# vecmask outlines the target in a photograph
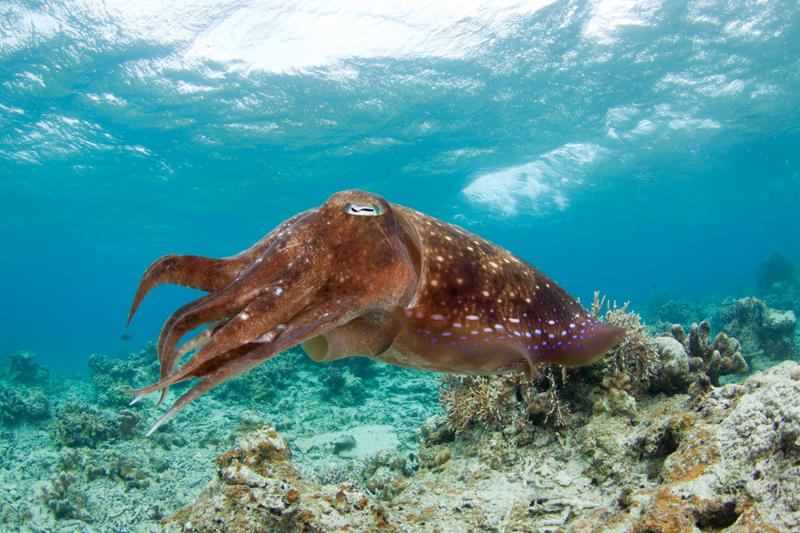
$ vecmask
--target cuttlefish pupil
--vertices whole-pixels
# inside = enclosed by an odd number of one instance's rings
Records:
[[[146,294],[160,284],[173,283],[205,291],[209,294],[181,307],[164,323],[156,346],[162,374],[156,384],[131,392],[138,395],[134,402],[152,392],[161,391],[160,404],[169,386],[195,377],[201,381],[180,397],[148,433],[163,424],[188,403],[215,386],[266,361],[279,352],[300,344],[314,361],[323,362],[350,356],[364,356],[400,366],[433,371],[485,375],[523,370],[529,378],[535,364],[542,362],[578,367],[594,361],[619,342],[624,330],[601,323],[545,274],[504,249],[465,230],[367,192],[352,190],[333,194],[324,204],[288,219],[247,250],[223,259],[186,255],[167,255],[154,262],[146,271],[137,290],[128,319],[132,317]],[[201,325],[206,328],[179,346],[180,339]],[[179,367],[179,359],[193,351],[193,355]]]
[[[382,214],[382,211],[379,206],[374,204],[366,205],[361,205],[348,203],[345,207],[345,210],[348,214],[360,216],[378,216]]]

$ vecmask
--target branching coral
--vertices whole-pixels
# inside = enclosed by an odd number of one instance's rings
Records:
[[[534,419],[538,417],[543,417],[544,424],[551,421],[557,426],[564,426],[568,424],[570,413],[568,406],[562,402],[558,393],[558,380],[550,367],[546,367],[543,374],[549,384],[545,390],[539,385],[523,382],[520,386],[520,393],[527,407],[527,419]],[[561,380],[562,386],[566,381],[566,369],[562,367]]]
[[[657,345],[648,334],[639,314],[628,310],[629,302],[618,308],[616,302],[608,303],[603,317],[605,323],[625,329],[625,336],[613,351],[613,360],[614,368],[611,373],[623,373],[642,381],[646,381],[653,373],[657,366],[658,356]],[[591,306],[591,313],[595,316],[599,317],[605,302],[605,297],[600,298],[598,290],[594,294],[594,300]]]
[[[442,385],[440,389],[440,402],[446,413],[450,425],[457,431],[463,431],[470,423],[478,421],[489,426],[493,426],[507,420],[506,414],[503,407],[505,396],[513,390],[511,384],[519,378],[515,376],[506,376],[495,378],[468,376],[459,376],[447,374],[442,377]]]
[[[88,516],[85,511],[86,503],[84,495],[76,489],[76,478],[70,473],[61,472],[58,476],[50,481],[50,488],[42,487],[41,491],[41,499],[52,512],[56,519],[73,519],[88,520]]]
[[[741,354],[739,341],[733,337],[729,337],[721,331],[711,342],[711,325],[705,321],[698,324],[692,324],[688,337],[680,324],[674,325],[670,334],[683,345],[689,357],[689,366],[691,371],[705,373],[714,385],[719,385],[719,376],[731,374],[746,374],[750,369]]]
[[[534,368],[534,378],[527,382],[521,372],[492,377],[460,376],[444,375],[440,392],[440,402],[445,411],[450,426],[458,432],[462,431],[473,423],[479,423],[488,428],[498,428],[510,423],[518,424],[530,424],[530,420],[539,418],[545,423],[551,422],[557,425],[563,425],[567,423],[570,410],[560,399],[558,394],[559,384],[563,384],[566,379],[565,370],[558,378],[549,365],[540,365]]]

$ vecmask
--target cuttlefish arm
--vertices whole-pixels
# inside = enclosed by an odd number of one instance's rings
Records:
[[[146,273],[135,298],[132,313],[145,294],[159,283],[177,283],[206,290],[209,294],[180,308],[164,323],[157,346],[162,375],[157,383],[132,392],[141,396],[160,390],[164,394],[172,384],[193,378],[201,381],[177,400],[155,427],[162,424],[188,403],[215,386],[269,359],[280,351],[301,344],[311,358],[320,363],[356,354],[412,368],[446,372],[490,374],[521,370],[530,376],[534,365],[541,362],[574,366],[587,364],[601,356],[619,341],[624,331],[599,322],[549,277],[509,252],[465,230],[362,191],[345,191],[332,195],[322,206],[292,218],[248,250],[225,260],[170,255],[157,261]],[[179,346],[183,336],[203,325],[205,329]],[[176,368],[179,359],[195,350],[187,361]]]
[[[220,259],[198,256],[169,254],[158,259],[145,271],[137,290],[128,317],[128,325],[145,296],[156,286],[169,283],[205,291],[213,294],[186,305],[173,314],[163,327],[158,343],[158,353],[162,379],[171,372],[179,358],[202,342],[202,337],[189,344],[181,351],[174,350],[176,344],[185,333],[204,324],[203,313],[220,316],[218,309],[232,308],[228,296],[232,291],[222,293],[223,289],[232,283],[247,269],[252,267],[253,262],[284,234],[286,230],[311,214],[314,210],[308,210],[292,217],[281,224],[251,247],[233,256]],[[167,389],[163,389],[158,404],[164,399]],[[173,327],[176,322],[180,322],[179,326]],[[209,335],[211,328],[204,334]]]
[[[335,322],[346,321],[348,312],[341,305],[351,303],[337,300],[327,302],[311,311],[302,312],[294,318],[291,327],[280,323],[267,335],[267,339],[244,343],[226,351],[224,345],[201,350],[185,365],[176,372],[149,387],[131,392],[139,394],[134,402],[152,392],[165,389],[171,385],[195,377],[200,377],[201,381],[177,399],[167,412],[151,427],[146,436],[151,434],[189,403],[215,386],[260,364],[282,351],[319,335],[328,325],[318,320],[318,313],[325,314]]]
[[[181,308],[166,321],[159,338],[158,354],[161,365],[161,379],[151,386],[129,392],[142,396],[157,391],[165,391],[171,385],[194,377],[202,380],[175,404],[160,423],[164,422],[193,399],[214,386],[266,360],[279,351],[304,342],[353,321],[358,324],[360,316],[399,315],[387,310],[410,298],[415,288],[416,274],[392,215],[376,217],[364,224],[364,216],[348,212],[346,194],[295,220],[251,257],[251,264],[241,269],[227,285]],[[352,346],[375,345],[382,349],[392,343],[390,337],[365,342],[363,338]],[[186,333],[205,324],[210,325],[181,347],[176,346]],[[199,349],[188,361],[176,369],[177,359],[192,349]],[[212,260],[204,263],[213,279],[220,271]],[[190,277],[197,277],[198,262],[188,261],[183,265],[193,271]],[[376,212],[385,213],[389,208],[385,202],[373,205]],[[151,288],[156,284],[147,276],[143,282]],[[185,279],[173,273],[171,280]],[[366,356],[379,348],[366,349]]]
[[[209,292],[217,292],[229,284],[287,229],[314,210],[309,210],[296,215],[281,224],[251,247],[233,256],[218,259],[200,256],[169,254],[162,257],[151,264],[145,272],[141,280],[129,312],[126,326],[130,322],[144,298],[155,287],[164,284],[174,284]]]

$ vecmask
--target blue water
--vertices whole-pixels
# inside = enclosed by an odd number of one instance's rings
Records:
[[[756,266],[775,248],[800,257],[800,8],[796,1],[567,1],[497,4],[414,2],[360,5],[341,2],[170,2],[9,0],[0,9],[0,140],[1,248],[0,354],[28,348],[59,370],[80,372],[90,352],[122,355],[155,338],[163,320],[192,294],[184,288],[160,288],[146,301],[131,327],[123,331],[127,309],[141,274],[151,261],[169,252],[224,256],[246,248],[279,222],[345,188],[362,188],[475,231],[535,264],[584,301],[596,290],[643,307],[653,289],[666,288],[696,299],[751,285]]]

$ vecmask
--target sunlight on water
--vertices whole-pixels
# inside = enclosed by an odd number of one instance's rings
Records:
[[[344,188],[364,188],[488,236],[546,271],[584,299],[595,289],[643,304],[655,286],[702,295],[749,281],[757,264],[775,248],[800,253],[789,229],[800,225],[791,197],[797,186],[799,17],[796,2],[688,2],[679,6],[652,1],[470,2],[285,3],[231,2],[9,2],[0,19],[0,156],[5,164],[0,189],[7,200],[0,242],[9,258],[1,267],[3,279],[13,280],[3,312],[2,350],[33,349],[53,358],[84,357],[91,351],[125,352],[131,346],[118,340],[133,288],[148,262],[167,251],[227,256],[246,247],[283,220]],[[169,291],[165,288],[129,332],[134,346],[157,335]]]

